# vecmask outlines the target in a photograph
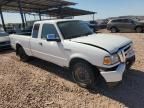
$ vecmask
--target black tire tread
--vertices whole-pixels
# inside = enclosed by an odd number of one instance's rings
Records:
[[[22,47],[19,47],[18,50],[18,56],[19,56],[21,61],[25,62],[29,61],[29,56],[27,55]]]
[[[94,70],[92,66],[88,63],[86,61],[80,60],[81,61],[76,61],[78,62],[74,64],[72,68],[73,72],[72,70],[73,76],[73,77],[76,83],[80,86],[84,88],[92,88],[93,87],[96,80],[96,75],[94,74]],[[77,66],[82,65],[84,65],[82,66],[85,67],[87,69],[88,69],[90,75],[91,81],[90,83],[86,84],[80,82],[76,80],[74,73],[75,75],[74,71],[76,67],[77,69]]]

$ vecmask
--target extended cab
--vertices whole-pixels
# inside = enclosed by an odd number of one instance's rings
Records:
[[[124,37],[107,34],[95,34],[83,21],[75,20],[49,20],[45,21],[39,21],[34,23],[33,30],[31,36],[28,34],[24,35],[11,35],[10,38],[11,42],[11,46],[16,50],[16,54],[19,56],[22,61],[27,61],[31,56],[39,58],[53,63],[63,67],[69,67],[72,71],[74,80],[82,87],[87,87],[92,85],[97,81],[99,74],[104,78],[106,82],[111,83],[118,82],[122,80],[123,74],[127,68],[131,67],[135,60],[135,54],[133,48],[133,42],[129,39]]]

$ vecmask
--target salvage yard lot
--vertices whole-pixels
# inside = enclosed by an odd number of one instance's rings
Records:
[[[136,62],[130,71],[125,74],[123,81],[121,85],[113,89],[109,89],[101,84],[92,91],[82,88],[76,85],[73,81],[71,76],[71,72],[67,70],[53,64],[37,59],[35,59],[27,63],[24,63],[18,60],[19,59],[15,56],[15,52],[11,51],[5,51],[0,53],[0,108],[121,108],[125,107],[136,108],[144,108],[144,34],[130,33],[118,33],[115,35],[122,35],[127,37],[133,40],[136,53]],[[108,33],[105,29],[99,32],[104,32]]]

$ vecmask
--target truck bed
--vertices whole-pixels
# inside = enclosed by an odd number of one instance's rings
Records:
[[[31,54],[30,45],[30,40],[31,36],[27,35],[24,35],[20,34],[22,35],[16,34],[12,34],[11,36],[10,34],[10,39],[12,48],[15,49],[16,49],[16,45],[19,44],[23,47],[27,54]]]

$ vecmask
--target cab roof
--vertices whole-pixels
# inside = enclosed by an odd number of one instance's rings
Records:
[[[53,23],[54,24],[59,22],[72,21],[76,21],[78,20],[70,19],[57,19],[53,20],[48,20],[38,21],[34,23],[36,24],[40,23],[38,24],[43,23]]]

